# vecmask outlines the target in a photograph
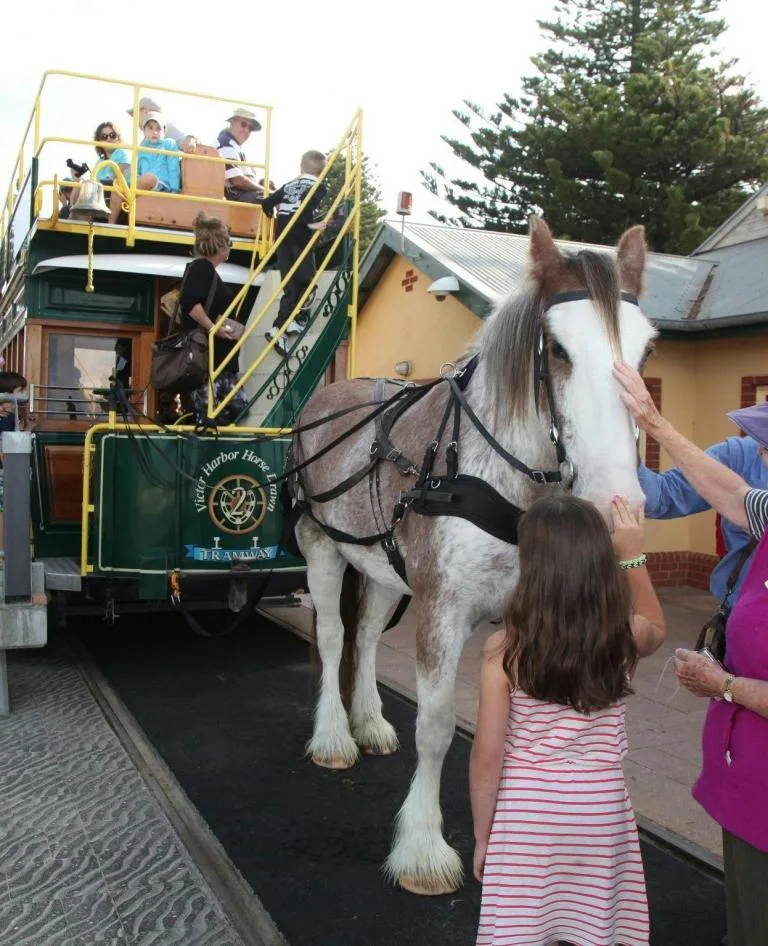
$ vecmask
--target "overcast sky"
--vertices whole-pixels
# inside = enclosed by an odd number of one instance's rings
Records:
[[[424,219],[431,202],[420,183],[419,173],[432,159],[451,167],[447,149],[440,140],[441,133],[454,133],[459,127],[449,112],[467,97],[491,107],[504,91],[516,92],[520,76],[531,71],[529,57],[543,47],[536,20],[551,13],[551,0],[534,0],[528,3],[479,0],[463,5],[450,0],[395,0],[373,5],[353,0],[226,5],[159,0],[120,7],[90,0],[68,5],[43,1],[3,5],[4,48],[0,62],[0,192],[4,198],[16,152],[43,70],[62,69],[228,96],[233,102],[260,102],[273,105],[272,177],[278,184],[296,173],[299,154],[310,148],[333,148],[358,106],[364,111],[364,148],[377,167],[385,208],[392,214],[399,189],[414,192],[414,219]],[[43,133],[89,138],[98,121],[112,118],[129,131],[128,90],[112,87],[101,89],[58,81],[52,89]],[[764,99],[768,100],[768,63],[752,0],[726,0],[721,9],[730,26],[723,45],[727,56],[737,57]],[[165,114],[209,144],[224,124],[228,109],[223,106],[206,107],[160,95]],[[89,148],[68,146],[49,154],[49,164],[64,173],[63,161],[68,156],[94,164],[95,157]]]

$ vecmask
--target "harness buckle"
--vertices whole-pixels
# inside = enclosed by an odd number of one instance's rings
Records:
[[[378,452],[378,441],[374,439],[374,440],[371,445],[370,450],[370,455],[376,455]]]
[[[540,470],[531,470],[530,475],[531,479],[538,484],[543,485],[547,485],[547,475],[544,471]]]
[[[457,376],[456,364],[450,362],[446,362],[441,365],[439,374],[442,379],[447,380],[451,379]]]

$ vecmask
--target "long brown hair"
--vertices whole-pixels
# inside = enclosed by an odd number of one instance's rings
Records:
[[[632,692],[627,677],[638,656],[631,626],[631,599],[627,583],[620,571],[606,523],[592,504],[567,494],[541,498],[523,515],[519,527],[520,577],[505,614],[506,636],[503,663],[507,675],[531,697],[572,707],[582,713],[606,708]]]

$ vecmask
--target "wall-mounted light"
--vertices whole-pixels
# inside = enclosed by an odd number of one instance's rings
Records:
[[[407,377],[411,374],[413,369],[412,362],[407,360],[403,360],[395,364],[395,371],[399,376]]]
[[[453,276],[446,276],[436,280],[428,287],[427,292],[435,295],[437,301],[443,301],[448,295],[459,291],[460,287],[458,280]]]

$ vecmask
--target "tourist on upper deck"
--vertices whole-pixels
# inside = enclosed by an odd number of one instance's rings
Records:
[[[194,249],[196,259],[187,267],[180,294],[181,330],[186,333],[199,326],[206,331],[214,347],[214,368],[227,356],[242,333],[242,324],[228,318],[218,329],[215,338],[210,337],[215,324],[231,303],[233,296],[216,271],[218,266],[229,258],[231,242],[228,228],[222,221],[201,212],[197,215],[194,225],[195,244]],[[236,354],[212,383],[214,402],[218,403],[229,393],[239,377],[238,358]],[[196,423],[202,425],[207,423],[207,411],[209,392],[209,382],[207,378],[202,387],[191,393],[191,405],[194,411]],[[217,425],[233,423],[245,406],[245,394],[241,389],[215,420]]]
[[[228,127],[222,130],[218,136],[216,146],[220,156],[231,161],[246,161],[247,159],[242,147],[253,131],[260,131],[261,125],[254,113],[247,108],[237,107],[228,119]],[[263,188],[257,179],[255,170],[249,167],[227,163],[225,174],[225,199],[253,203],[259,202],[263,195]]]
[[[130,166],[131,159],[129,150],[124,147],[119,129],[115,123],[108,121],[99,124],[94,133],[94,140],[105,143],[95,147],[100,160],[110,160],[117,164],[129,186],[131,181]],[[117,223],[122,210],[123,198],[117,190],[108,191],[109,196],[108,201],[110,212],[109,223]],[[97,169],[95,179],[104,185],[114,185],[115,173],[113,167],[107,166]],[[157,175],[150,172],[138,175],[137,185],[138,189],[153,190],[158,181]]]
[[[768,489],[752,488],[745,479],[691,443],[660,415],[639,374],[627,364],[617,364],[613,373],[624,389],[621,397],[639,425],[665,448],[689,483],[708,504],[737,527],[749,531],[759,543],[727,625],[726,667],[686,648],[676,650],[675,672],[682,685],[696,696],[710,699],[703,734],[702,772],[692,791],[695,798],[723,829],[724,872],[729,946],[764,946],[768,941],[768,819],[765,814],[765,802],[768,792],[768,636],[765,632],[768,614]],[[768,450],[768,404],[761,404],[733,412],[732,419],[755,440],[762,450]]]
[[[138,172],[140,180],[146,181],[145,187],[151,190],[178,193],[181,185],[181,171],[180,158],[164,154],[154,154],[140,151],[138,159]],[[161,113],[149,112],[144,120],[143,130],[145,135],[140,147],[179,152],[178,144],[171,138],[165,136],[165,125]]]
[[[183,132],[171,122],[166,119],[165,128],[166,136],[173,139],[182,151],[188,153],[194,153],[197,145],[197,140],[195,136]],[[143,96],[139,102],[139,130],[143,129],[148,113],[162,113],[162,108],[155,100],[148,96]],[[135,109],[131,108],[126,111],[129,116],[133,117]]]

